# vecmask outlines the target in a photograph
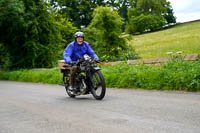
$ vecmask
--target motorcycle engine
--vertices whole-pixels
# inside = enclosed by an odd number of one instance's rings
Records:
[[[76,80],[75,81],[75,87],[77,87],[80,91],[81,94],[85,94],[86,92],[87,86],[85,82],[85,77],[83,72],[80,72],[82,73],[78,73],[80,74],[78,75]]]

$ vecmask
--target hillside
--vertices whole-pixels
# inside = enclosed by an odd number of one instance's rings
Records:
[[[134,46],[136,50],[137,53],[143,58],[150,58],[163,57],[170,56],[166,53],[169,52],[173,52],[174,54],[179,51],[183,52],[181,53],[182,55],[191,54],[199,54],[200,52],[200,21],[195,22],[180,24],[172,28],[156,32],[139,35],[134,35],[130,41],[129,40],[129,44]]]

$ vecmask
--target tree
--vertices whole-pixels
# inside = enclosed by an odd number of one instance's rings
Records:
[[[176,22],[176,16],[175,18],[173,10],[169,2],[168,3],[166,6],[167,6],[167,13],[166,11],[163,15],[165,19],[167,22],[167,24],[175,24]]]
[[[132,53],[127,55],[128,47],[125,42],[125,39],[120,37],[121,33],[122,19],[114,8],[110,7],[96,7],[93,13],[93,18],[90,25],[86,28],[85,33],[86,31],[86,37],[88,36],[87,40],[92,40],[93,44],[92,46],[93,46],[98,56],[100,56],[101,59],[104,59],[108,61],[121,60],[122,60],[126,59],[130,57],[132,58],[135,55]]]
[[[23,16],[26,14],[24,12],[25,8],[22,2],[23,1],[15,0],[1,0],[0,3],[0,42],[5,46],[3,46],[6,51],[7,51],[11,58],[11,62],[15,63],[19,61],[15,60],[17,58],[21,58],[21,56],[18,56],[23,54],[23,49],[24,49],[22,45],[24,42],[24,38],[23,36],[25,32],[25,21]]]
[[[56,21],[56,15],[54,11],[45,1],[41,0],[31,0],[33,1],[25,0],[0,0],[0,41],[4,44],[5,48],[8,52],[9,56],[9,59],[11,63],[11,68],[22,68],[45,67],[53,67],[57,60],[59,55],[59,51],[63,49],[69,34],[71,38],[71,31],[76,30],[72,25],[72,24],[65,20],[57,19]],[[66,26],[62,26],[63,23]],[[68,27],[71,30],[67,30]]]
[[[141,13],[143,13],[155,15],[160,15],[161,13],[166,11],[166,8],[164,6],[166,2],[166,0],[138,0],[137,3],[137,10]]]
[[[105,3],[108,5],[114,8],[116,8],[119,14],[123,19],[124,24],[123,22],[122,26],[122,30],[123,32],[125,28],[125,24],[127,23],[124,23],[128,20],[127,11],[128,13],[129,4],[128,0],[109,0]]]
[[[79,30],[75,27],[74,27],[72,23],[68,21],[59,14],[56,14],[55,16],[56,22],[60,30],[60,34],[61,33],[63,39],[61,44],[60,46],[60,50],[58,52],[58,59],[63,59],[63,52],[67,45],[68,44],[72,41],[74,40],[74,33]]]
[[[158,27],[162,27],[165,23],[165,21],[163,17],[161,16],[154,16],[150,14],[148,15],[141,14],[141,15],[136,17],[132,17],[130,20],[130,23],[134,25],[130,27],[133,28],[128,30],[131,30],[127,32],[132,33],[137,32],[141,32],[148,31],[146,30],[152,31],[158,28]]]
[[[124,22],[128,20],[127,13],[127,12],[129,5],[128,0],[79,0],[81,1],[73,0],[69,0],[65,1],[61,0],[51,0],[51,4],[56,7],[59,8],[59,13],[63,15],[67,18],[72,22],[73,22],[75,26],[81,28],[79,27],[83,26],[87,27],[90,23],[92,19],[92,14],[95,8],[99,6],[104,6],[108,5],[112,7],[116,8],[119,14],[123,19]],[[125,24],[124,26],[123,24],[123,30],[124,28]]]
[[[27,32],[25,34],[25,41],[24,45],[26,49],[25,49],[27,56],[26,56],[22,59],[27,61],[24,62],[25,67],[28,67],[29,64],[32,64],[32,67],[52,67],[57,59],[57,56],[55,56],[59,50],[60,44],[61,46],[62,37],[60,33],[59,26],[56,22],[51,10],[46,3],[41,0],[37,1],[30,5],[33,7],[35,6],[35,8],[34,17],[27,16],[29,17],[29,21],[33,22],[32,23],[28,28]],[[31,8],[28,10],[32,10]],[[27,12],[31,12],[29,11],[27,10]]]
[[[105,4],[104,0],[70,0],[64,0],[66,1],[60,0],[50,0],[52,5],[55,7],[59,8],[58,12],[61,14],[71,22],[77,27],[80,28],[82,26],[86,27],[87,26],[88,26],[92,19],[92,15],[94,8],[96,8],[98,6],[105,5]]]
[[[126,28],[126,32],[131,33],[139,32],[152,31],[159,29],[162,29],[164,25],[168,24],[172,22],[174,23],[175,21],[170,3],[165,0],[129,0],[130,6],[131,6],[128,10],[128,23]],[[145,26],[144,24],[145,22]]]
[[[8,58],[7,51],[6,53],[5,46],[4,45],[0,43],[0,69],[3,68],[7,67],[6,66],[6,65]]]

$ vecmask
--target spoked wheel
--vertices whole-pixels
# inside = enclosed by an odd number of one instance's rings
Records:
[[[105,95],[106,89],[105,81],[102,73],[100,72],[102,71],[97,71],[93,73],[92,76],[92,88],[91,90],[92,94],[96,100],[101,100],[103,99]]]

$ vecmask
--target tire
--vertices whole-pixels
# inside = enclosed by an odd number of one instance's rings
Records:
[[[100,72],[102,71],[97,71],[93,73],[92,76],[92,83],[91,92],[93,96],[96,100],[102,100],[104,98],[106,91],[106,87],[104,78],[102,73]],[[98,92],[99,91],[101,92]]]
[[[73,92],[69,91],[68,86],[65,86],[66,91],[69,97],[74,98],[75,98],[76,95],[75,95],[71,93]]]

